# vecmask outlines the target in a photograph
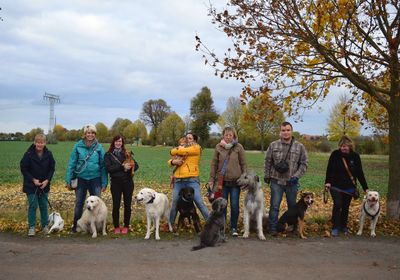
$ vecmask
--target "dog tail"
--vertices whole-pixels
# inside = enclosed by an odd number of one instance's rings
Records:
[[[197,246],[193,246],[191,250],[192,251],[196,251],[204,248],[207,247],[202,244],[201,244]]]

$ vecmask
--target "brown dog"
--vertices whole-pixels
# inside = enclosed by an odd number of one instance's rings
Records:
[[[134,174],[135,166],[135,162],[133,158],[133,154],[134,155],[132,151],[126,151],[125,154],[125,159],[122,164],[124,165],[124,164],[128,163],[130,164],[132,168],[131,169],[131,175],[133,178]]]
[[[314,201],[314,196],[312,192],[308,192],[301,193],[301,198],[297,201],[296,205],[290,208],[279,218],[277,226],[278,232],[284,232],[288,226],[293,226],[293,233],[298,228],[299,235],[302,239],[306,239],[304,228],[304,219],[307,208],[311,206]]]

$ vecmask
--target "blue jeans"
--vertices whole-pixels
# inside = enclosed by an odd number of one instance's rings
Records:
[[[38,194],[27,194],[28,204],[28,220],[29,228],[35,227],[36,223],[36,214],[38,206],[39,206],[40,211],[40,215],[41,227],[43,228],[48,225],[48,193],[40,193],[40,195]]]
[[[271,190],[271,198],[269,216],[269,232],[276,232],[280,206],[284,192],[286,195],[286,199],[288,208],[295,207],[297,194],[298,186],[293,186],[281,185],[276,182],[272,181],[270,186]]]
[[[76,228],[77,222],[81,217],[83,212],[83,208],[86,198],[87,193],[89,190],[90,195],[94,195],[100,197],[101,195],[101,177],[96,178],[88,180],[79,178],[78,179],[78,186],[75,191],[76,200],[75,202],[74,215],[73,228]]]
[[[172,204],[170,213],[170,217],[169,219],[171,224],[175,223],[177,212],[177,204],[179,197],[179,193],[183,188],[188,187],[192,187],[194,190],[194,202],[201,213],[205,220],[207,220],[209,216],[209,212],[206,206],[203,201],[201,194],[200,187],[200,182],[198,177],[191,177],[189,178],[182,178],[184,179],[177,178],[175,179],[173,191],[172,196]]]
[[[240,191],[240,187],[236,186],[232,186],[230,187],[223,187],[222,191],[222,195],[228,202],[228,196],[229,196],[231,216],[230,221],[231,225],[231,229],[236,229],[237,231],[237,226],[239,214],[239,205]],[[225,221],[226,219],[226,214],[227,210],[225,209],[224,214],[225,212]]]

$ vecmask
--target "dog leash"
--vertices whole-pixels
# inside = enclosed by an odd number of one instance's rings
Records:
[[[342,190],[338,188],[332,186],[328,189],[331,189],[335,191],[343,193],[353,197],[355,195],[348,192]],[[326,204],[328,201],[328,191],[325,187],[323,194],[323,202]]]
[[[39,198],[39,196],[43,194],[43,190],[40,190],[40,194],[38,194],[38,192],[39,188],[37,187],[35,191],[35,197]],[[52,211],[54,210],[49,200],[46,196],[44,196],[49,206],[51,211]]]

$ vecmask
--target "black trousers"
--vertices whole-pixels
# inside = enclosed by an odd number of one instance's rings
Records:
[[[134,185],[133,180],[126,181],[122,181],[112,180],[111,183],[111,191],[113,204],[112,215],[114,228],[120,227],[119,220],[120,212],[121,196],[123,196],[124,206],[124,227],[129,227],[131,215],[131,208]]]
[[[353,197],[349,195],[332,189],[330,191],[333,201],[332,218],[333,228],[341,230],[347,227],[349,208],[352,198]]]

